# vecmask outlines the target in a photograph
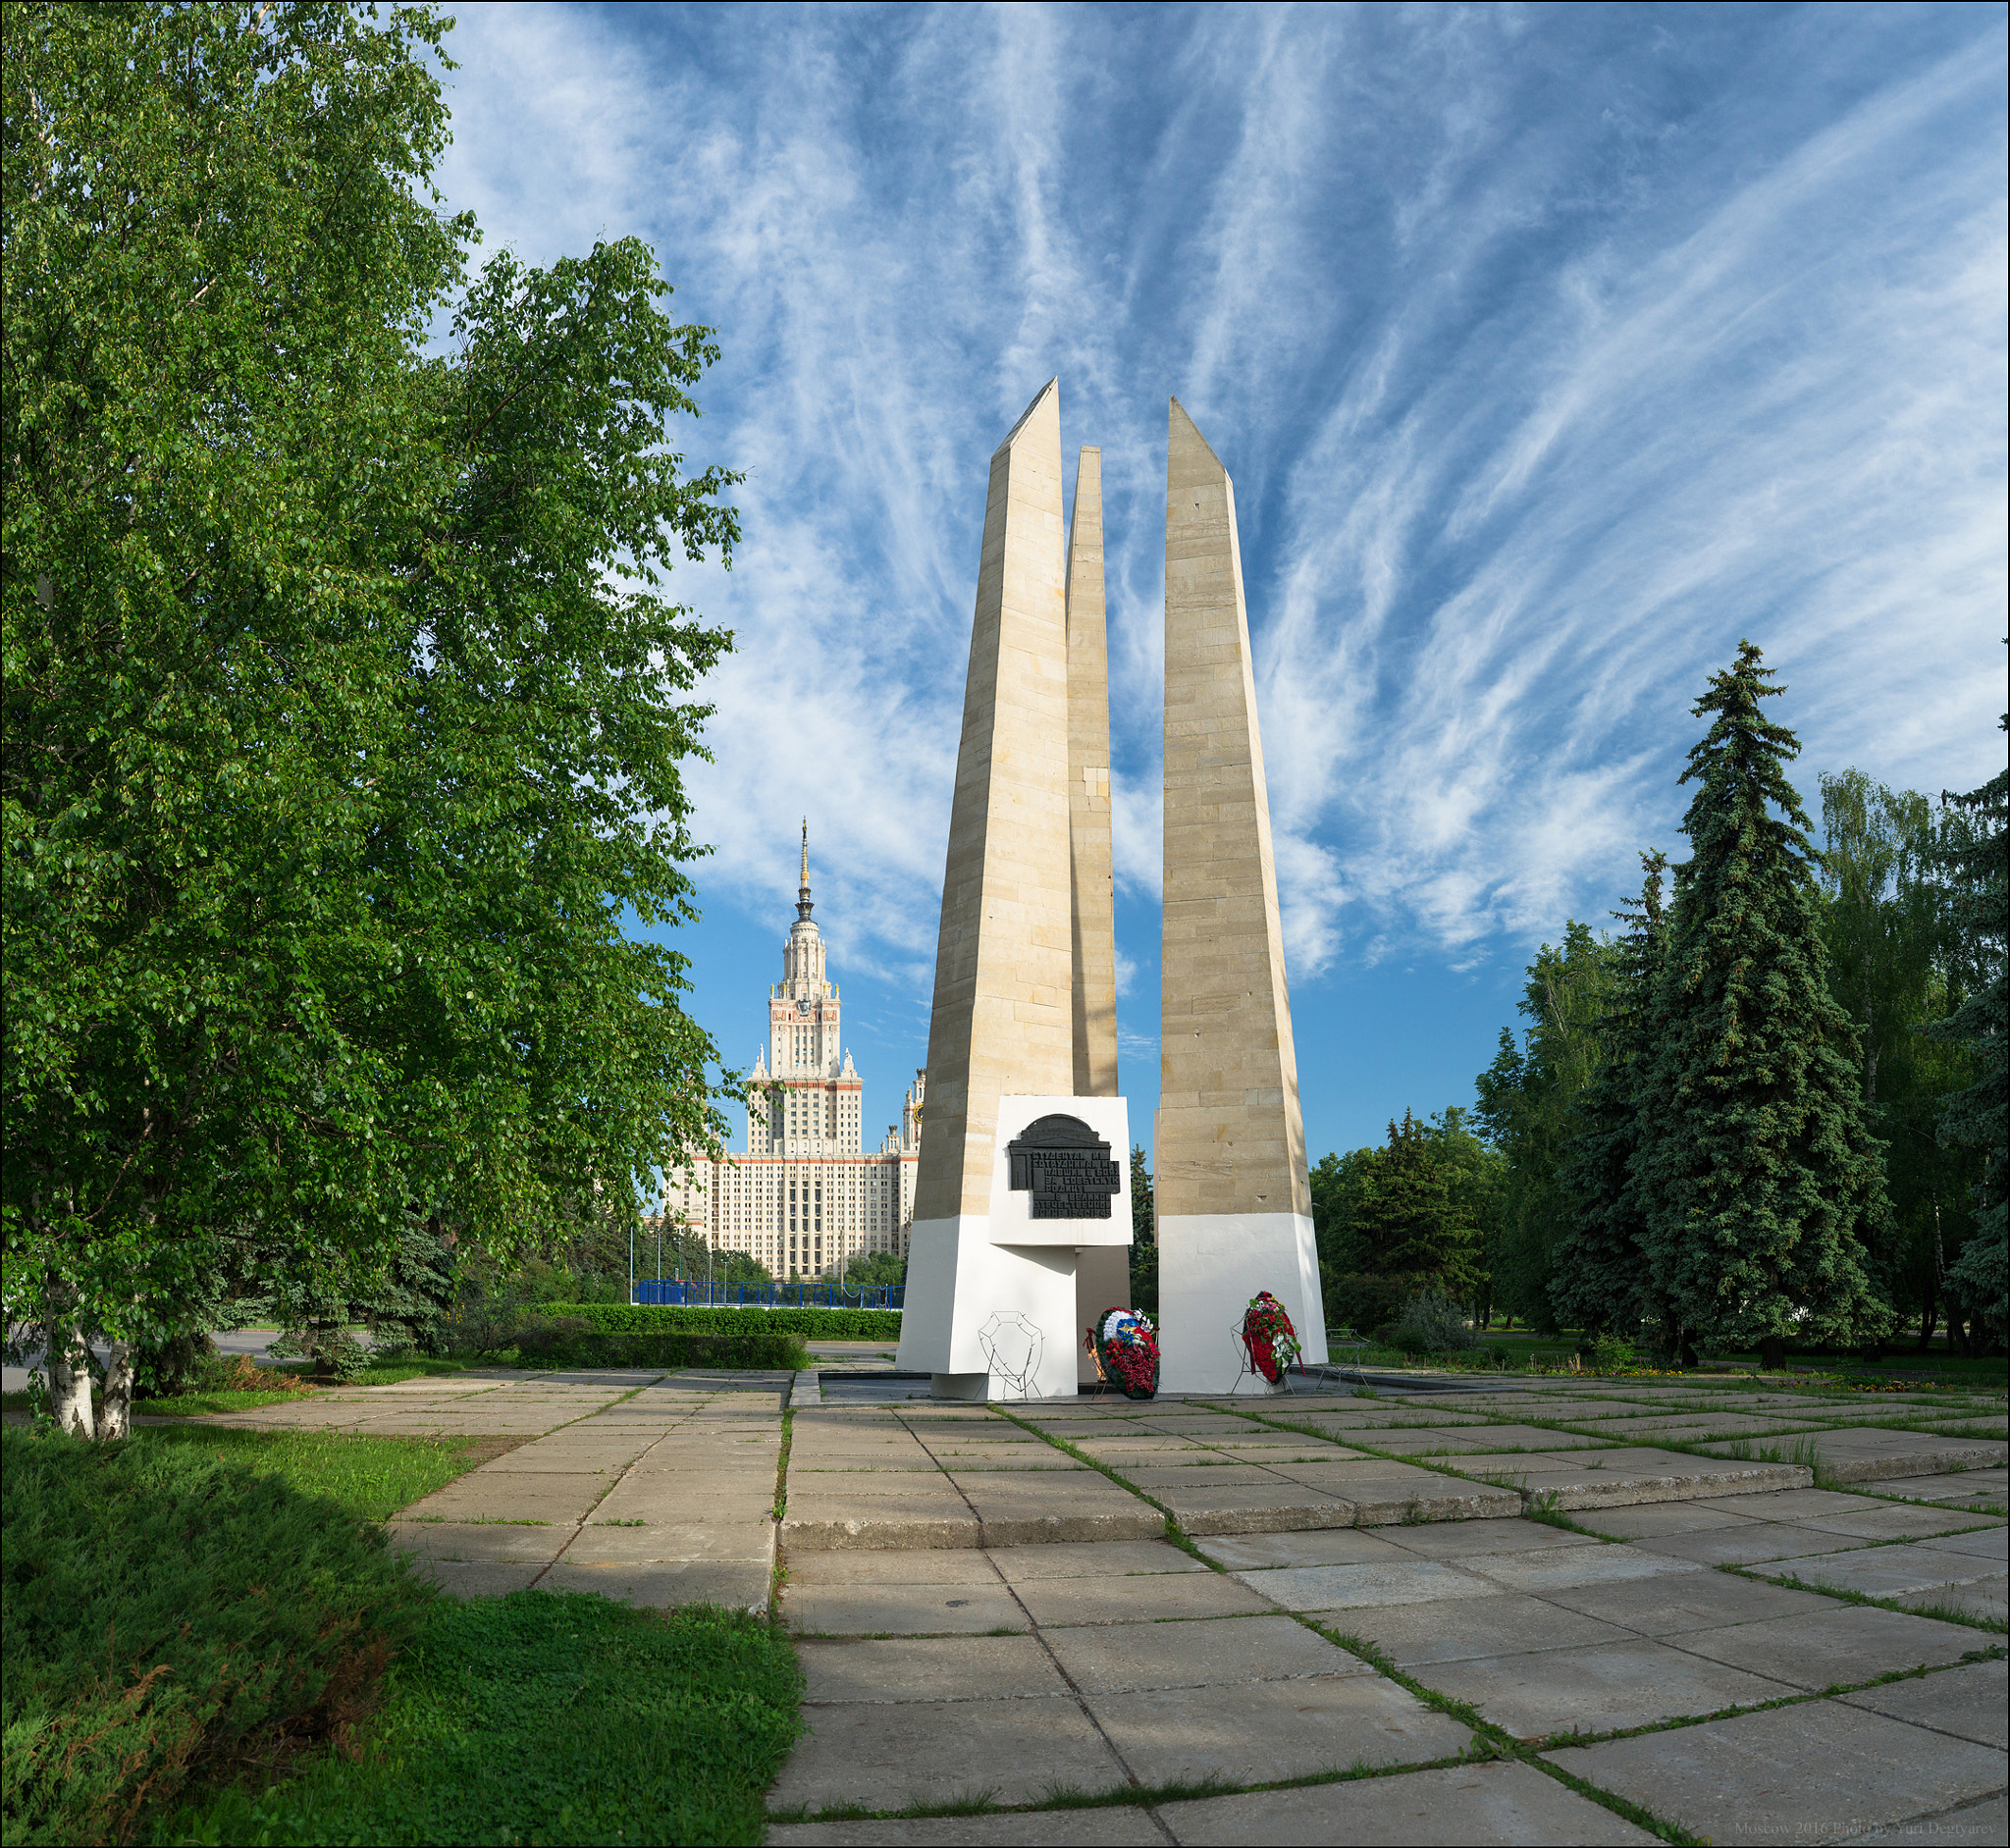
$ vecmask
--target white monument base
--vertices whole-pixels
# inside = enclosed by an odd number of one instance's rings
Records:
[[[965,1214],[915,1223],[911,1237],[898,1367],[933,1375],[936,1398],[971,1400],[1075,1397],[1083,1373],[1076,1357],[1090,1318],[1108,1302],[1081,1312],[1077,1262],[1084,1253],[1094,1253],[1086,1284],[1106,1288],[1107,1253],[1122,1259],[1132,1241],[1127,1107],[1122,1098],[1010,1095],[999,1100],[988,1215]],[[1107,1218],[1032,1218],[1031,1189],[1011,1188],[1009,1146],[1039,1119],[1052,1115],[1074,1117],[1109,1144],[1121,1179]]]
[[[1269,1395],[1283,1391],[1250,1370],[1239,1334],[1248,1301],[1266,1289],[1283,1303],[1298,1336],[1305,1364],[1325,1363],[1328,1353],[1312,1220],[1296,1214],[1232,1214],[1161,1217],[1157,1226],[1162,1393]]]

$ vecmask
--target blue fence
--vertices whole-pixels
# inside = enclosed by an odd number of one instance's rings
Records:
[[[851,1292],[840,1285],[808,1283],[788,1284],[751,1284],[654,1280],[635,1283],[633,1300],[637,1304],[667,1306],[871,1308],[900,1310],[904,1305],[905,1286],[867,1287]]]

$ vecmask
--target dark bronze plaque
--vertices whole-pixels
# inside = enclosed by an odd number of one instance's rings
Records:
[[[1100,1139],[1088,1125],[1071,1116],[1056,1114],[1037,1119],[1007,1146],[1010,1188],[1031,1191],[1031,1216],[1034,1219],[1110,1219],[1112,1197],[1121,1191],[1122,1176],[1107,1141]]]

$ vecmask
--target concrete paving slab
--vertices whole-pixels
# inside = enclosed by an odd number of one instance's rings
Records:
[[[1518,1492],[1390,1460],[1376,1459],[1370,1461],[1277,1465],[1276,1474],[1351,1504],[1359,1524],[1371,1527],[1412,1521],[1480,1520],[1519,1516],[1523,1504]]]
[[[810,1703],[976,1701],[1067,1696],[1070,1688],[1046,1648],[1033,1635],[975,1636],[833,1641],[805,1638],[795,1648],[806,1677],[805,1699]]]
[[[1988,1440],[1939,1438],[1916,1433],[1856,1426],[1826,1429],[1806,1438],[1817,1449],[1831,1479],[1841,1482],[1870,1482],[1941,1473],[1951,1470],[2005,1466],[2010,1445]]]
[[[453,1561],[416,1558],[412,1568],[430,1579],[452,1597],[502,1596],[530,1588],[547,1567],[537,1563],[491,1561]]]
[[[995,1581],[989,1585],[966,1583],[890,1585],[799,1585],[792,1579],[783,1587],[781,1612],[790,1629],[810,1635],[894,1635],[979,1634],[996,1630],[1027,1631],[1032,1624],[1010,1590]]]
[[[1209,1618],[1269,1612],[1275,1606],[1232,1578],[1204,1570],[1199,1573],[1053,1578],[1021,1582],[1015,1588],[1022,1602],[1042,1629],[1060,1625],[1139,1624],[1179,1618]]]
[[[2010,1747],[2010,1664],[2000,1660],[1955,1667],[1841,1697],[1844,1703],[2000,1750]]]
[[[1887,1844],[1906,1844],[1911,1848],[1922,1843],[1992,1844],[2010,1842],[2010,1802],[2000,1796],[1926,1818],[1918,1818],[1868,1833],[1849,1836],[1850,1848],[1883,1848]]]
[[[1207,1564],[1162,1540],[1125,1542],[1070,1543],[989,1548],[986,1557],[1006,1582],[1015,1584],[1058,1578],[1106,1577],[1131,1574],[1208,1573]]]
[[[1714,1459],[1648,1448],[1623,1448],[1583,1452],[1575,1457],[1478,1455],[1455,1459],[1452,1466],[1480,1478],[1516,1483],[1528,1494],[1545,1496],[1560,1510],[1681,1501],[1811,1485],[1813,1471],[1797,1465]]]
[[[387,1536],[395,1550],[427,1558],[462,1562],[549,1564],[578,1532],[570,1523],[530,1526],[499,1523],[392,1522],[386,1523]]]
[[[404,1518],[437,1518],[450,1521],[508,1520],[536,1520],[574,1523],[584,1518],[609,1487],[608,1480],[575,1475],[491,1476],[478,1468],[402,1510]]]
[[[1673,1637],[1683,1632],[1835,1610],[1834,1601],[1812,1593],[1719,1572],[1700,1571],[1644,1581],[1623,1581],[1607,1585],[1550,1591],[1543,1595],[1556,1604],[1649,1637]]]
[[[1779,1558],[1751,1568],[1768,1578],[1795,1577],[1804,1583],[1878,1596],[1911,1593],[1943,1585],[1958,1585],[2000,1574],[1990,1561],[1913,1543],[1846,1552],[1833,1551]]]
[[[2010,1471],[1985,1469],[1881,1481],[1877,1485],[1880,1494],[1937,1503],[1981,1503],[2001,1508],[2010,1495]]]
[[[1195,1456],[1191,1462],[1176,1466],[1155,1465],[1127,1467],[1121,1472],[1129,1482],[1154,1496],[1166,1489],[1213,1491],[1222,1488],[1253,1488],[1273,1491],[1280,1486],[1281,1476],[1263,1466],[1238,1463],[1204,1452]]]
[[[1533,1452],[1551,1453],[1601,1448],[1613,1439],[1522,1424],[1489,1424],[1458,1427],[1387,1428],[1359,1442],[1381,1452],[1399,1454],[1447,1454]]]
[[[1194,1544],[1207,1558],[1229,1567],[1257,1569],[1286,1566],[1395,1561],[1415,1557],[1391,1539],[1353,1529],[1343,1528],[1277,1533],[1196,1537]]]
[[[956,1472],[1087,1472],[1090,1466],[1051,1446],[993,1444],[954,1448],[942,1447],[934,1452],[937,1465]]]
[[[1978,1646],[1978,1633],[1969,1627],[1869,1607],[1831,1606],[1826,1610],[1735,1624],[1728,1628],[1682,1633],[1667,1639],[1686,1651],[1786,1681],[1809,1691],[1863,1682],[1882,1673],[1956,1663]]]
[[[1424,1706],[1402,1688],[1371,1672],[1340,1676],[1085,1696],[1089,1710],[1137,1778],[1147,1785],[1216,1777],[1234,1784],[1275,1781],[1361,1764],[1377,1766],[1447,1757],[1464,1750],[1471,1736],[1465,1727]]]
[[[1154,1539],[1164,1534],[1164,1518],[1157,1510],[1091,1471],[1072,1476],[1014,1480],[1005,1475],[962,1474],[953,1479],[980,1521],[984,1543],[989,1546]]]
[[[2002,1753],[1837,1702],[1812,1702],[1664,1732],[1550,1753],[1552,1762],[1598,1786],[1631,1799],[1719,1844],[1797,1843],[1856,1838],[1878,1828],[1928,1817],[2001,1790],[2004,1773]]]
[[[1394,1848],[1461,1848],[1474,1843],[1587,1845],[1653,1843],[1657,1838],[1525,1764],[1499,1763],[1485,1766],[1457,1767],[1286,1790],[1264,1791],[1162,1806],[1157,1813],[1178,1843],[1239,1848],[1257,1842],[1284,1848],[1298,1844],[1390,1844]]]
[[[1849,1546],[1849,1538],[1793,1522],[1758,1522],[1698,1532],[1646,1538],[1632,1543],[1640,1552],[1711,1565],[1756,1565],[1800,1553]]]
[[[1353,1526],[1355,1519],[1354,1504],[1310,1487],[1280,1480],[1267,1487],[1223,1484],[1210,1480],[1214,1472],[1194,1472],[1196,1480],[1190,1485],[1164,1486],[1151,1491],[1155,1500],[1171,1510],[1187,1533],[1195,1537],[1224,1533],[1275,1532]]]
[[[1652,1724],[1664,1719],[1776,1699],[1791,1690],[1787,1683],[1694,1656],[1657,1640],[1632,1639],[1576,1648],[1417,1665],[1411,1672],[1428,1686],[1471,1705],[1519,1739],[1539,1739],[1577,1731],[1592,1733]]]
[[[1720,1501],[1706,1498],[1692,1505],[1748,1520],[1800,1521],[1861,1512],[1883,1505],[1875,1497],[1809,1487],[1727,1497]]]
[[[1545,1553],[1575,1547],[1597,1547],[1600,1540],[1533,1520],[1505,1518],[1481,1521],[1402,1525],[1385,1530],[1389,1543],[1408,1554],[1447,1559],[1512,1552]]]
[[[1954,1553],[1974,1558],[1988,1559],[2000,1564],[2010,1563],[2010,1528],[2000,1525],[1925,1540],[1920,1543],[1932,1550]]]
[[[1702,1569],[1689,1561],[1664,1558],[1626,1546],[1592,1545],[1466,1555],[1457,1561],[1462,1570],[1481,1575],[1515,1591],[1540,1594],[1696,1572]]]
[[[919,1819],[770,1824],[765,1839],[773,1848],[1163,1848],[1165,1836],[1147,1812],[1138,1808],[1113,1806],[1082,1811],[1043,1811]]]
[[[1621,1541],[1661,1541],[1670,1534],[1700,1534],[1754,1524],[1750,1514],[1727,1514],[1714,1503],[1650,1503],[1639,1508],[1603,1508],[1585,1524]]]
[[[846,1497],[791,1493],[779,1535],[782,1546],[793,1554],[860,1549],[894,1552],[948,1548],[977,1548],[982,1535],[977,1516],[963,1501],[928,1495],[906,1498],[880,1496],[868,1503]]]
[[[1357,1608],[1323,1618],[1329,1627],[1379,1646],[1401,1666],[1493,1657],[1630,1640],[1632,1632],[1622,1626],[1563,1607],[1552,1601],[1515,1592],[1488,1598],[1463,1600],[1453,1606],[1438,1602]]]
[[[1965,1527],[1984,1532],[1981,1520],[1929,1505],[1880,1504],[1855,1513],[1812,1518],[1802,1523],[1805,1527],[1844,1538],[1881,1540],[1945,1535],[1950,1528]],[[1991,1523],[1986,1530],[2000,1537],[2006,1530],[2002,1523]]]
[[[641,1608],[660,1609],[697,1604],[716,1604],[729,1609],[765,1612],[768,1606],[770,1576],[767,1566],[751,1561],[703,1561],[605,1564],[574,1563],[564,1558],[545,1570],[537,1582],[538,1589],[585,1591]]]
[[[1936,1615],[1955,1613],[2001,1623],[2010,1618],[2010,1581],[2000,1572],[1993,1576],[1980,1580],[1923,1588],[1917,1592],[1896,1594],[1895,1601],[1916,1611]]]
[[[1288,1617],[1272,1614],[1208,1621],[1136,1624],[1043,1631],[1044,1640],[1076,1687],[1086,1695],[1180,1687],[1221,1686],[1247,1681],[1373,1673],[1367,1663]]]
[[[1071,1696],[1015,1700],[896,1704],[876,1701],[805,1706],[808,1729],[767,1796],[770,1811],[859,1806],[887,1809],[956,1801],[981,1795],[996,1803],[1031,1803],[1057,1784],[1094,1793],[1122,1786],[1129,1780],[1102,1736]],[[932,1819],[926,1826],[939,1831],[943,1821]],[[867,1840],[888,1839],[875,1831]]]
[[[1284,1568],[1234,1574],[1251,1589],[1287,1610],[1311,1612],[1387,1606],[1471,1600],[1500,1595],[1501,1587],[1488,1580],[1434,1561],[1407,1558],[1400,1561]]]
[[[794,1587],[852,1585],[970,1584],[996,1585],[1000,1576],[985,1552],[973,1548],[935,1550],[919,1553],[861,1551],[785,1553],[789,1586]]]
[[[661,1562],[675,1560],[758,1560],[766,1570],[773,1557],[773,1523],[764,1520],[747,1522],[681,1522],[636,1526],[588,1524],[580,1528],[564,1555],[569,1562],[603,1564]]]

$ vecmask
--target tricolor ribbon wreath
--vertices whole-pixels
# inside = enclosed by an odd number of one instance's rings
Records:
[[[1159,1350],[1155,1327],[1147,1315],[1118,1305],[1105,1311],[1085,1333],[1084,1346],[1094,1354],[1104,1381],[1118,1385],[1129,1399],[1148,1399],[1155,1395],[1159,1370]]]

